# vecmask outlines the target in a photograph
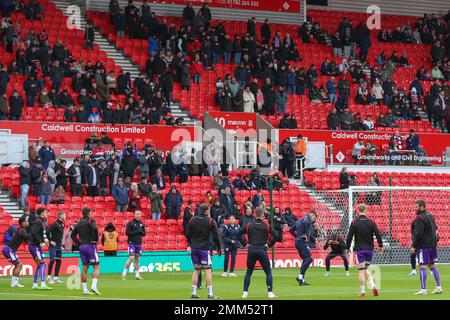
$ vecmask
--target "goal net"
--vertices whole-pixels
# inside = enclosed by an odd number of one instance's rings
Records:
[[[322,246],[325,241],[334,234],[339,234],[346,239],[350,224],[357,213],[357,206],[363,203],[367,205],[367,216],[377,224],[383,239],[384,252],[380,254],[375,253],[373,263],[378,264],[410,264],[410,250],[412,241],[411,232],[411,225],[416,215],[414,207],[417,200],[425,200],[426,208],[434,217],[437,223],[439,236],[438,249],[439,263],[450,263],[450,187],[387,187],[355,186],[345,190],[332,191],[316,190],[310,191],[309,195],[316,200],[314,208],[318,213],[317,228],[317,247]]]

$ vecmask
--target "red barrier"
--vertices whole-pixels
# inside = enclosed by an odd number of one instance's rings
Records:
[[[333,145],[334,163],[346,163],[351,161],[351,152],[355,143],[360,139],[364,139],[364,144],[369,141],[379,148],[376,154],[381,157],[382,155],[382,150],[387,150],[392,133],[376,131],[367,131],[361,132],[343,131],[321,130],[303,130],[279,130],[279,138],[280,142],[285,139],[291,137],[295,137],[299,134],[311,141],[323,141],[328,145]],[[420,145],[424,148],[427,155],[426,160],[433,164],[442,164],[447,160],[443,156],[446,150],[447,146],[450,146],[450,134],[425,133],[419,133]],[[404,142],[408,135],[407,133],[401,133]]]
[[[137,141],[144,145],[146,140],[165,152],[169,151],[182,141],[197,141],[196,131],[196,127],[147,126],[149,125],[114,125],[75,123],[43,122],[28,122],[2,121],[0,124],[0,129],[10,129],[12,134],[28,134],[29,138],[35,140],[40,139],[44,141],[49,140],[58,157],[59,156],[66,156],[70,158],[74,158],[80,155],[85,144],[85,140],[94,132],[101,138],[101,132],[106,132],[108,137],[114,140],[123,142],[127,140]]]

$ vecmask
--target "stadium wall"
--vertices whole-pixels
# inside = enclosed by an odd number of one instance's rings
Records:
[[[450,7],[449,2],[440,0],[429,0],[425,1],[421,0],[409,0],[405,1],[389,0],[360,0],[356,1],[352,0],[328,0],[328,7],[318,6],[308,6],[307,10],[310,8],[338,11],[345,11],[366,12],[366,9],[370,6],[375,5],[379,6],[381,10],[381,14],[410,15],[411,16],[421,16],[425,13],[429,13],[446,14]]]

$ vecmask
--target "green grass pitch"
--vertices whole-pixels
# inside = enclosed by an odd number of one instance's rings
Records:
[[[134,275],[129,274],[126,281],[121,280],[121,274],[107,274],[101,275],[98,286],[102,296],[81,296],[81,289],[68,289],[66,283],[58,285],[52,285],[53,291],[39,291],[31,290],[32,277],[21,278],[21,282],[26,288],[9,288],[10,278],[0,277],[0,300],[9,299],[15,300],[22,299],[38,300],[43,299],[72,300],[76,299],[85,300],[112,299],[123,300],[134,299],[177,300],[190,299],[190,286],[191,272],[181,272],[177,273],[142,273],[144,280],[140,281],[134,280]],[[311,268],[308,272],[306,280],[313,285],[306,287],[299,287],[295,279],[299,269],[273,269],[274,281],[274,292],[278,295],[278,299],[295,300],[361,300],[358,296],[357,270],[350,270],[350,276],[345,278],[343,268],[332,268],[330,277],[324,277],[324,268]],[[435,295],[430,294],[435,285],[434,278],[428,274],[428,282],[429,294],[425,296],[415,296],[414,294],[419,288],[419,276],[409,276],[409,266],[381,266],[381,288],[379,297],[372,297],[369,289],[365,300],[391,300],[395,299],[406,300],[450,300],[450,291],[447,286],[450,282],[450,265],[439,265],[441,276],[443,294]],[[237,271],[238,278],[223,278],[217,269],[214,273],[214,292],[222,299],[241,299],[244,271]],[[256,270],[253,275],[249,293],[249,299],[263,300],[267,299],[264,274],[262,270]],[[206,289],[204,288],[197,292],[202,298],[206,298]],[[67,277],[60,278],[66,282]]]

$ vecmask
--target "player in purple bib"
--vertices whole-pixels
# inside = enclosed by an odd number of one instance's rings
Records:
[[[200,216],[193,217],[189,222],[186,229],[186,235],[189,245],[187,249],[190,253],[192,262],[194,266],[194,270],[192,278],[192,288],[191,299],[198,299],[197,291],[198,279],[200,273],[202,269],[205,270],[205,275],[209,299],[217,299],[218,297],[213,294],[212,279],[212,263],[210,250],[212,249],[220,254],[220,240],[218,235],[218,231],[216,223],[210,216],[210,206],[204,202],[200,206],[201,213]],[[214,244],[214,248],[211,248],[211,238]]]
[[[47,210],[44,208],[37,208],[36,213],[37,217],[33,223],[31,229],[31,233],[32,239],[29,244],[29,251],[36,263],[37,268],[34,275],[33,290],[51,290],[52,288],[48,287],[45,282],[47,264],[45,262],[45,258],[44,249],[49,243],[46,233],[47,229]],[[38,281],[40,277],[41,281],[41,287],[38,286]]]
[[[413,222],[411,231],[412,233],[412,245],[411,252],[412,254],[416,253],[420,267],[420,278],[421,288],[415,295],[427,295],[427,290],[426,286],[427,278],[427,272],[426,268],[428,267],[432,273],[436,282],[436,287],[432,294],[441,294],[442,292],[440,277],[439,271],[435,265],[438,259],[436,250],[438,238],[437,230],[437,226],[433,216],[426,210],[426,204],[424,200],[419,200],[415,202],[416,218]]]
[[[76,243],[80,243],[79,252],[82,263],[82,272],[81,277],[83,294],[90,295],[91,293],[87,288],[87,271],[92,264],[94,270],[92,274],[92,284],[90,290],[97,295],[101,295],[97,287],[99,275],[99,261],[97,248],[98,236],[98,228],[95,220],[90,217],[90,209],[85,206],[82,210],[83,218],[78,222],[71,234],[71,239]]]
[[[346,245],[347,249],[351,248],[353,237],[354,239],[354,245],[353,249],[356,254],[357,262],[357,268],[359,272],[360,297],[365,297],[365,289],[367,281],[370,285],[374,296],[378,296],[378,290],[375,284],[372,274],[367,269],[372,262],[374,247],[374,236],[376,237],[379,249],[379,253],[382,253],[383,249],[383,244],[381,235],[376,224],[366,216],[367,206],[361,203],[358,207],[359,216],[354,219],[351,225],[347,238]]]
[[[142,237],[146,236],[145,226],[141,220],[142,213],[138,209],[134,213],[134,219],[128,222],[126,226],[126,234],[128,237],[128,250],[129,258],[126,263],[122,275],[122,280],[126,280],[126,276],[129,268],[134,259],[135,280],[143,280],[139,273],[140,265],[140,257],[142,253]]]
[[[19,281],[20,273],[22,269],[22,265],[16,252],[23,242],[24,241],[28,242],[32,240],[31,234],[27,232],[28,224],[26,217],[20,217],[19,220],[19,228],[14,234],[11,239],[9,243],[4,245],[2,249],[2,252],[5,258],[14,265],[13,271],[12,272],[11,287],[16,288],[16,287],[20,288],[24,287]]]

